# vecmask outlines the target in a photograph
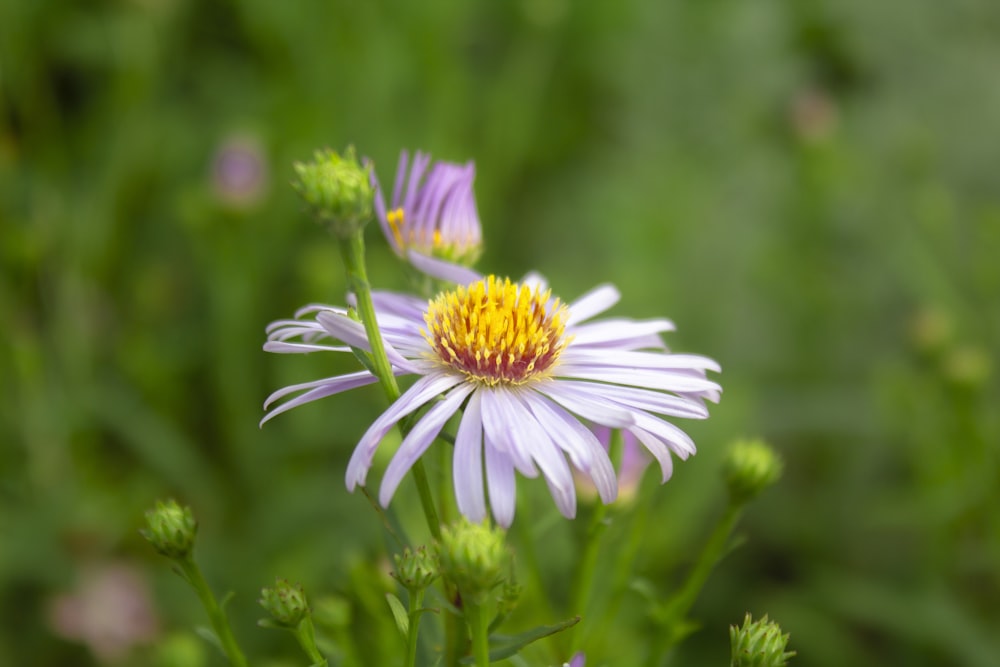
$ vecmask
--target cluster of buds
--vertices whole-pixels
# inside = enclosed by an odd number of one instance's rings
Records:
[[[273,587],[264,587],[261,592],[260,604],[270,615],[274,622],[283,627],[292,628],[297,627],[309,612],[308,604],[305,592],[301,584],[292,584],[284,579],[278,578]]]

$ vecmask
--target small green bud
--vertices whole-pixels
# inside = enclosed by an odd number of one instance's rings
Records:
[[[349,146],[342,157],[330,149],[316,151],[313,162],[297,163],[293,165],[297,178],[291,185],[305,201],[318,221],[329,226],[334,235],[341,239],[349,238],[373,218],[374,191],[369,178],[369,168],[362,166],[357,160],[354,148]]]
[[[438,565],[436,555],[422,546],[413,551],[407,547],[402,554],[396,554],[394,557],[396,569],[393,575],[405,588],[411,591],[424,590],[438,575]]]
[[[160,554],[175,559],[183,559],[189,557],[192,551],[197,531],[197,523],[190,508],[181,506],[172,499],[165,502],[157,502],[155,508],[146,512],[146,528],[139,531]]]
[[[786,652],[789,634],[782,634],[778,624],[768,620],[767,615],[757,621],[753,621],[750,613],[747,613],[742,627],[730,626],[731,652],[731,667],[783,667],[788,659],[797,654],[793,651]]]
[[[262,589],[259,603],[271,616],[274,621],[283,626],[294,628],[310,613],[304,589],[300,584],[292,585],[286,580],[279,578],[273,587],[266,587]]]
[[[736,503],[743,504],[754,498],[779,479],[783,466],[780,456],[762,440],[738,440],[730,446],[724,464],[724,476],[731,500]]]
[[[513,612],[516,608],[523,592],[524,587],[515,581],[507,580],[503,585],[498,600],[498,605],[497,609],[499,615],[508,615]]]
[[[443,526],[438,550],[441,572],[443,577],[455,584],[461,594],[473,601],[481,601],[484,597],[500,580],[501,574],[508,562],[508,555],[504,541],[504,532],[500,529],[484,523],[475,525],[464,518],[450,526]]]

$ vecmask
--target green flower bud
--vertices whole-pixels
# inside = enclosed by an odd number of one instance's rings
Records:
[[[747,613],[742,627],[730,626],[731,652],[731,667],[783,667],[788,659],[797,654],[793,651],[786,652],[789,634],[782,634],[779,625],[768,620],[767,615],[757,621],[753,621],[750,613]]]
[[[738,440],[730,446],[724,464],[724,476],[731,500],[736,503],[743,504],[754,498],[779,479],[783,466],[780,456],[762,440]]]
[[[193,548],[197,529],[197,523],[189,507],[182,507],[172,499],[165,502],[157,502],[155,508],[146,512],[146,528],[139,531],[160,554],[175,559],[183,559],[189,557]]]
[[[286,580],[278,578],[274,587],[266,587],[262,589],[259,603],[271,616],[274,621],[280,625],[292,628],[296,628],[309,612],[308,604],[304,590],[300,584],[292,585]]]
[[[407,547],[402,554],[396,554],[394,557],[396,569],[393,575],[406,589],[413,591],[425,589],[438,575],[438,565],[436,555],[422,546],[413,552]]]
[[[348,147],[342,157],[332,150],[327,149],[316,151],[313,162],[293,164],[298,179],[292,182],[293,187],[305,201],[318,221],[329,226],[334,235],[342,239],[349,238],[371,220],[374,214],[374,191],[370,182],[369,169],[359,164],[353,147]]]
[[[438,550],[441,572],[442,576],[453,583],[463,596],[473,601],[481,601],[489,591],[493,589],[500,580],[501,574],[508,562],[508,556],[504,541],[504,533],[501,529],[485,524],[473,524],[463,517],[459,522],[443,528]]]
[[[524,587],[515,581],[507,581],[503,584],[498,601],[498,605],[497,609],[499,615],[508,615],[513,612],[516,608],[523,592]]]

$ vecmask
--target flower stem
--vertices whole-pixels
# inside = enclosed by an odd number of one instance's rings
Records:
[[[659,634],[648,657],[647,663],[648,667],[655,667],[662,664],[667,652],[685,636],[683,625],[689,611],[706,582],[712,570],[725,554],[731,534],[742,512],[743,504],[730,502],[717,523],[680,591],[668,602],[662,608],[659,620],[662,625],[662,630]]]
[[[307,615],[296,628],[294,633],[300,645],[313,662],[312,667],[327,667],[328,663],[326,659],[319,651],[316,645],[315,632],[311,617]]]
[[[209,617],[212,627],[229,662],[234,667],[247,667],[247,661],[240,649],[230,628],[226,615],[217,602],[198,566],[191,556],[175,560],[180,567],[185,578],[194,589]]]
[[[415,667],[418,642],[418,633],[420,621],[422,614],[422,607],[425,593],[424,589],[417,589],[411,592],[409,610],[409,625],[407,639],[407,652],[406,656],[405,667]]]
[[[371,350],[371,358],[376,376],[390,402],[395,402],[401,394],[385,350],[384,343],[377,322],[365,265],[363,230],[359,229],[350,236],[339,243],[346,269],[349,289],[353,292],[356,298],[358,314],[364,327]],[[422,507],[429,530],[435,539],[440,539],[440,522],[436,511],[427,476],[422,461],[418,460],[412,466],[413,477],[416,483]],[[401,423],[404,436],[409,429]]]
[[[472,649],[472,655],[476,667],[488,667],[490,660],[489,656],[488,629],[488,616],[486,612],[485,605],[478,602],[472,602],[465,607],[466,615],[470,629]]]
[[[570,613],[586,618],[585,613],[590,601],[601,543],[601,538],[607,527],[605,519],[607,512],[607,506],[601,503],[594,508],[590,524],[587,530],[586,544],[577,568],[572,588],[573,594]],[[570,654],[579,648],[578,641],[583,633],[575,629],[571,633],[572,638]]]

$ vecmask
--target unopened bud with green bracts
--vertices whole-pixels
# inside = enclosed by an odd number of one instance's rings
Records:
[[[732,502],[742,504],[751,500],[779,479],[783,468],[782,460],[775,450],[761,439],[739,440],[731,445],[724,461],[724,474],[726,483]]]
[[[290,628],[296,628],[309,612],[308,603],[303,587],[299,584],[294,585],[283,579],[279,578],[273,587],[266,587],[262,589],[259,602],[277,624]]]
[[[481,601],[501,580],[501,574],[509,564],[509,555],[505,545],[503,530],[487,523],[473,523],[464,518],[453,524],[442,528],[438,551],[441,576],[454,584],[463,596],[475,601]]]
[[[311,162],[293,164],[297,179],[291,184],[309,206],[312,214],[320,222],[329,226],[334,235],[341,239],[349,238],[374,217],[374,191],[370,181],[369,169],[358,162],[354,148],[349,146],[342,156],[329,149],[317,150]]]
[[[730,626],[731,652],[731,667],[783,667],[788,659],[797,654],[793,651],[786,651],[789,634],[782,634],[781,629],[777,623],[768,620],[767,615],[753,622],[751,614],[747,613],[742,627]]]
[[[176,501],[171,499],[165,502],[157,501],[155,508],[146,512],[146,528],[139,531],[159,553],[173,559],[181,559],[188,558],[192,551],[197,531],[197,523],[190,508],[179,505]]]
[[[393,576],[408,590],[413,591],[422,590],[428,587],[439,575],[438,563],[436,554],[421,545],[416,550],[412,550],[408,547],[404,549],[403,553],[394,556],[396,566]]]

